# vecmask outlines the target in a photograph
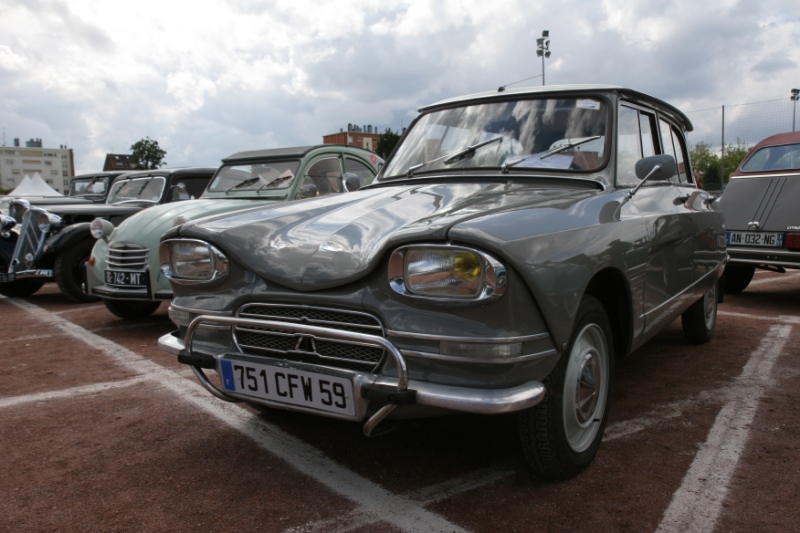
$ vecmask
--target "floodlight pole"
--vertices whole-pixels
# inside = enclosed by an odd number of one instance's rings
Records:
[[[537,38],[537,56],[542,58],[542,85],[545,86],[545,59],[550,57],[551,53],[549,49],[550,40],[549,39],[549,31],[545,29],[542,33],[542,37]]]
[[[798,99],[800,99],[800,89],[796,88],[791,89],[791,94],[790,98],[793,102],[793,107],[792,128],[792,132],[795,132],[796,116],[796,107]]]

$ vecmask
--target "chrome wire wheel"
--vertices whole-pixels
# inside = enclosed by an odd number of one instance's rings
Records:
[[[603,330],[596,324],[590,323],[583,328],[574,341],[564,379],[563,406],[563,419],[565,434],[570,448],[578,454],[591,447],[600,428],[608,398],[609,381],[609,349]]]

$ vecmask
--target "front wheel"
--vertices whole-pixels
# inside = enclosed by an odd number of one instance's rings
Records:
[[[67,249],[57,257],[54,266],[54,275],[59,288],[64,295],[70,300],[81,303],[99,301],[98,297],[87,294],[86,271],[86,265],[95,242],[93,239],[79,242]]]
[[[707,342],[712,338],[715,327],[718,307],[718,300],[717,296],[718,284],[716,281],[713,287],[703,295],[704,296],[691,305],[681,316],[683,330],[685,335],[690,342],[694,344],[703,344]]]
[[[104,299],[103,301],[108,310],[119,318],[128,319],[132,319],[145,318],[151,315],[160,307],[160,301],[150,301],[118,300]]]
[[[544,383],[546,391],[544,400],[537,405],[519,414],[519,432],[523,451],[531,471],[537,476],[555,480],[569,479],[585,470],[596,456],[608,417],[613,370],[613,339],[607,314],[598,300],[586,295],[580,305],[568,350],[562,354],[558,363]]]

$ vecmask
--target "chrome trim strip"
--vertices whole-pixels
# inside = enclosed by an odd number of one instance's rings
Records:
[[[394,330],[387,330],[387,336],[425,340],[438,340],[454,342],[475,343],[500,343],[523,342],[540,340],[550,338],[550,334],[548,332],[524,336],[508,337],[472,337],[450,336],[423,334],[405,332]]]
[[[479,363],[504,364],[509,364],[538,359],[557,354],[557,350],[553,348],[541,352],[516,356],[512,356],[492,358],[484,358],[448,355],[434,353],[409,350],[401,350],[402,354],[409,357],[413,357],[440,360],[454,362]]]
[[[225,317],[229,317],[233,315],[233,313],[229,311],[214,311],[204,310],[180,306],[175,304],[176,303],[171,303],[169,307],[177,311],[185,312],[196,315],[216,316]]]
[[[33,270],[27,270],[15,272],[14,273],[17,279],[30,278],[54,278],[54,271],[49,269],[35,269]]]

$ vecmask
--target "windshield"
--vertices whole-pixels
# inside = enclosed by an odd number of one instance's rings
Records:
[[[293,184],[300,162],[299,160],[237,165],[226,165],[221,167],[208,187],[206,192],[264,191],[289,188]]]
[[[603,100],[591,98],[561,98],[557,99],[532,99],[471,105],[434,111],[423,116],[415,123],[384,172],[384,177],[408,176],[418,172],[451,168],[536,168],[560,170],[596,170],[604,164],[604,148],[607,135],[608,109]]]
[[[69,196],[90,195],[104,195],[107,189],[109,181],[109,177],[93,177],[95,178],[73,179],[70,183]]]
[[[741,169],[744,172],[760,172],[769,171],[792,170],[800,169],[800,144],[788,144],[790,145],[771,146],[765,147],[760,149],[751,156],[744,164]]]
[[[164,177],[158,176],[148,176],[146,177],[122,180],[114,182],[111,190],[107,199],[107,203],[111,204],[129,201],[144,201],[157,203],[160,199],[162,195],[166,181]]]

